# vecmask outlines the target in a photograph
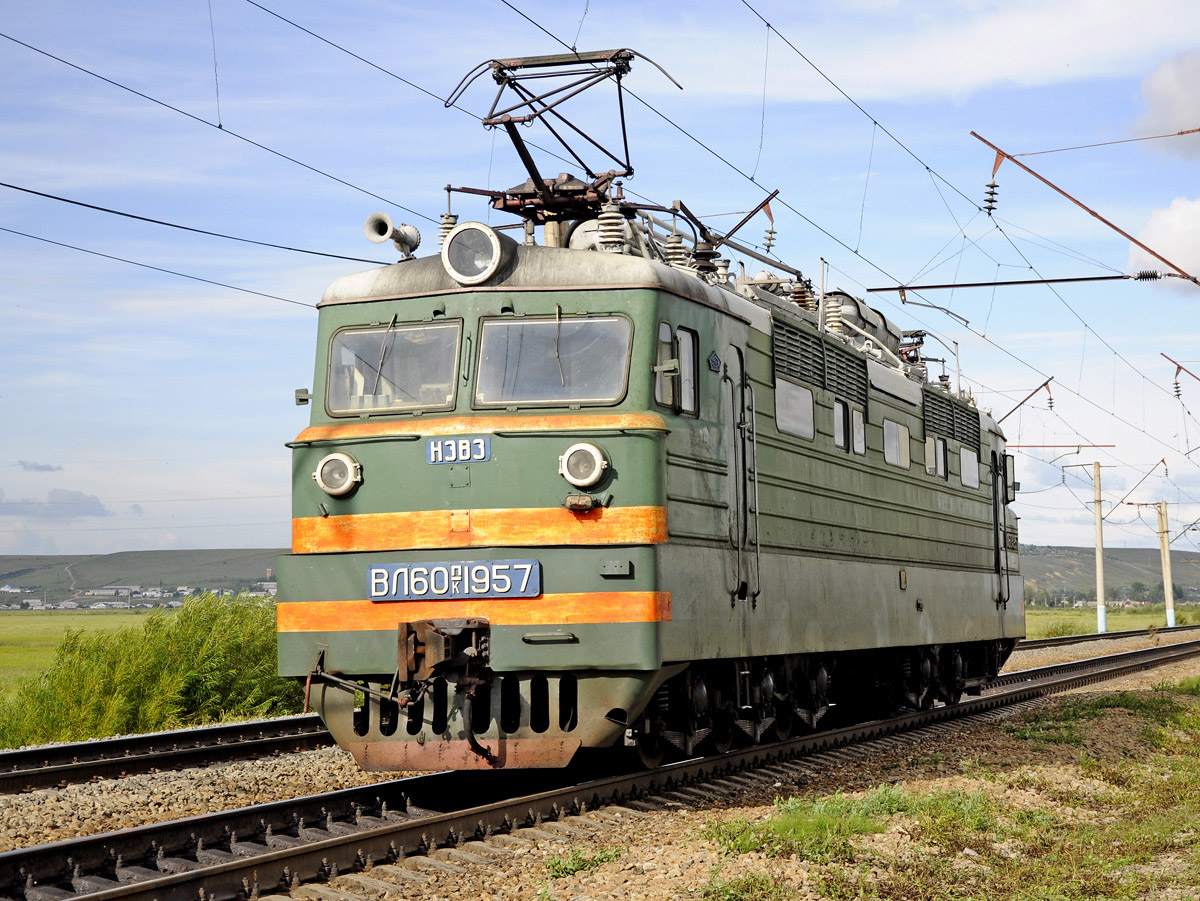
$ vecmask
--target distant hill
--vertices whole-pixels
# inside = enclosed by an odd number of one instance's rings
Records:
[[[288,553],[288,549],[212,549],[145,551],[100,555],[0,556],[0,585],[8,583],[28,590],[30,596],[46,594],[51,601],[68,599],[88,589],[112,585],[138,585],[144,588],[174,588],[185,585],[194,588],[237,591],[273,577],[276,555]],[[1044,590],[1060,593],[1087,592],[1095,587],[1094,549],[1074,547],[1022,546],[1022,570],[1028,590]],[[1104,550],[1106,587],[1114,591],[1141,582],[1153,587],[1162,581],[1159,549],[1116,548]],[[1200,590],[1200,553],[1172,550],[1173,581],[1180,586]]]
[[[1095,548],[1021,545],[1021,567],[1027,589],[1043,589],[1055,592],[1084,592],[1095,589]],[[1149,586],[1158,585],[1162,580],[1160,549],[1156,548],[1105,548],[1104,561],[1106,593],[1141,582]],[[1200,589],[1200,553],[1171,549],[1172,582],[1186,588]]]
[[[89,589],[112,585],[137,585],[148,588],[188,586],[208,590],[240,590],[274,577],[275,557],[289,549],[205,549],[128,552],[102,555],[0,556],[0,585],[9,584],[29,590],[29,596],[46,594],[51,601],[68,599]]]

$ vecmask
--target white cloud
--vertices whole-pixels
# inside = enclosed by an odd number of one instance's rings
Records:
[[[1138,235],[1140,241],[1192,275],[1200,274],[1200,199],[1192,200],[1180,197],[1175,199],[1168,208],[1153,210],[1149,219]],[[1130,245],[1129,271],[1144,269],[1167,270],[1165,265],[1135,245]],[[1200,287],[1182,280],[1170,279],[1167,284],[1200,299]]]
[[[1194,30],[1164,28],[1161,23],[1196,21],[1194,0],[1154,0],[1133,5],[1121,0],[1024,0],[1010,3],[930,3],[916,16],[910,4],[870,4],[868,11],[852,6],[825,16],[798,5],[765,17],[857,100],[911,97],[961,97],[997,85],[1040,86],[1134,73],[1150,61],[1194,45]],[[665,32],[659,22],[646,21],[632,31],[646,35],[638,44],[656,48],[652,54],[689,91],[750,97],[761,96],[765,26],[735,18],[714,29],[711,18],[684,19]],[[771,35],[768,95],[775,100],[829,100],[839,98],[830,86],[775,35]],[[647,78],[643,90],[660,94],[676,90],[663,79]],[[854,55],[834,54],[829,48],[846,47],[846,32],[854,30]],[[721,78],[712,78],[712,60],[720,60]]]
[[[1200,81],[1200,49],[1176,55],[1161,64],[1142,84],[1143,97],[1147,110],[1138,123],[1138,134],[1170,134],[1200,126],[1200,93],[1196,89]],[[1156,142],[1151,146],[1158,151],[1187,158],[1200,158],[1200,133]]]

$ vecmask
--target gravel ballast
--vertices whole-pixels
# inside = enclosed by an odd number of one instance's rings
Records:
[[[0,851],[45,843],[254,804],[389,780],[400,774],[362,772],[347,754],[337,749],[325,749],[260,759],[116,779],[0,797]],[[1006,667],[1007,671],[1183,640],[1177,635],[1103,642],[1103,650],[1087,644],[1017,653]],[[603,841],[633,843],[645,831],[650,870],[620,870],[628,880],[656,881],[657,864],[653,855],[663,814],[655,813],[620,827],[633,831],[603,837]],[[1105,691],[1145,689],[1162,680],[1174,681],[1200,672],[1200,662],[1190,661],[1105,683]],[[880,780],[888,763],[872,760],[847,765],[828,777],[835,788]],[[697,859],[686,865],[687,854],[662,864],[664,871],[679,879],[691,867],[698,872],[711,864],[708,855],[696,856],[704,845],[691,842],[688,853]],[[978,754],[1000,753],[989,734],[971,731],[956,742]],[[539,845],[523,850],[521,859],[543,853]],[[681,812],[689,830],[695,825]],[[676,828],[669,835],[683,835]]]

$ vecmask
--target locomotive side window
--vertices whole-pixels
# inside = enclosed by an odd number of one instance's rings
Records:
[[[813,395],[810,390],[783,379],[777,379],[775,393],[777,426],[780,432],[798,436],[811,440],[815,435]]]
[[[696,333],[689,329],[680,327],[677,331],[676,341],[680,366],[679,385],[679,408],[682,413],[695,415],[698,410],[697,355],[698,342]]]
[[[847,406],[843,401],[835,400],[833,404],[833,433],[835,446],[848,450],[849,443],[848,410]]]
[[[866,451],[865,426],[865,420],[863,411],[858,409],[851,409],[852,429],[852,448],[854,453],[860,455],[865,455]]]
[[[658,371],[655,377],[655,401],[661,405],[673,408],[675,403],[674,380],[673,376],[665,371]],[[674,341],[671,326],[665,322],[660,322],[659,326],[656,359],[656,366],[662,366],[669,360],[673,359]]]
[[[905,426],[892,421],[884,419],[884,455],[886,463],[907,469],[910,467],[909,429]]]
[[[974,449],[962,448],[960,452],[961,482],[965,487],[978,488],[980,484],[979,477],[979,461],[978,454]]]
[[[475,395],[475,404],[482,407],[518,405],[614,404],[621,400],[626,392],[632,337],[632,324],[626,317],[609,315],[582,317],[531,317],[519,320],[505,319],[487,319],[483,321],[480,338]]]
[[[946,479],[948,478],[948,452],[946,440],[940,437],[928,436],[926,440],[925,450],[926,458],[926,468],[927,474]]]
[[[403,412],[413,410],[446,410],[454,408],[462,321],[443,322],[342,329],[335,334],[331,342],[326,402],[327,411],[334,416]]]

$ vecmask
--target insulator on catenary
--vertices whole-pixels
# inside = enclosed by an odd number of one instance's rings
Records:
[[[1181,386],[1177,377],[1174,382],[1174,397],[1177,399],[1181,399]]]
[[[998,186],[994,178],[986,185],[984,210],[988,213],[989,217],[993,213],[996,208],[997,202],[997,192]]]
[[[769,254],[775,243],[775,237],[777,233],[772,224],[766,231],[764,241],[764,252]]]
[[[1159,271],[1149,270],[1144,270],[1137,272],[1134,276],[1134,280],[1157,280],[1163,276]]]

